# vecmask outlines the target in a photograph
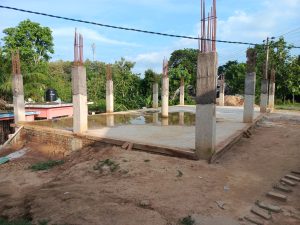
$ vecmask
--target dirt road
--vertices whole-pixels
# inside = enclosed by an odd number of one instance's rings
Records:
[[[241,140],[216,163],[210,165],[203,161],[193,161],[133,151],[124,151],[117,147],[99,143],[72,154],[64,159],[65,163],[46,172],[33,172],[27,168],[33,163],[51,158],[61,158],[62,154],[49,155],[49,150],[55,149],[59,153],[59,146],[41,146],[34,143],[28,146],[32,150],[24,157],[0,166],[0,216],[7,218],[25,217],[36,223],[41,220],[46,220],[51,224],[148,225],[164,225],[178,224],[180,219],[192,215],[196,224],[203,224],[203,221],[216,220],[210,224],[250,224],[242,218],[249,213],[256,200],[263,200],[278,205],[284,210],[280,214],[272,214],[273,218],[265,224],[300,224],[300,182],[288,197],[288,201],[284,203],[268,199],[265,195],[281,178],[292,170],[300,170],[300,115],[293,115],[273,114],[259,124],[250,137]],[[98,160],[106,160],[114,165],[114,168],[105,163],[99,166]]]

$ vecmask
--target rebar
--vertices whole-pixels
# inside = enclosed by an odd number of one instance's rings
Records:
[[[77,34],[77,29],[75,29],[74,46],[74,65],[77,66],[82,66],[83,64],[83,36],[81,34]]]
[[[112,69],[110,64],[107,64],[106,67],[106,79],[108,80],[112,80]]]
[[[216,0],[213,0],[212,5],[211,9],[210,7],[210,12],[208,12],[208,16],[206,18],[205,9],[205,0],[201,0],[201,27],[200,34],[201,32],[200,38],[201,36],[199,43],[198,42],[199,51],[204,52],[215,52],[216,50],[216,30],[217,24],[216,5]]]

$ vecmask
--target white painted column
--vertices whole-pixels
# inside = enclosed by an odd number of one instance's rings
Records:
[[[76,133],[83,133],[87,131],[88,127],[88,113],[87,98],[86,77],[86,70],[84,66],[74,66],[72,69],[72,81],[73,103],[73,132]]]
[[[158,108],[158,83],[153,83],[153,102],[152,107],[154,108]]]
[[[114,111],[114,103],[113,86],[113,81],[110,79],[106,81],[106,112],[109,113],[115,112]]]
[[[17,125],[17,123],[22,121],[26,121],[25,112],[24,92],[23,85],[23,76],[20,74],[13,74],[12,82],[13,96],[14,115],[14,121]]]
[[[217,52],[209,52],[205,53],[199,52],[198,54],[197,71],[196,110],[195,138],[195,150],[198,157],[200,159],[210,160],[215,151],[216,141],[216,86],[217,64]]]
[[[168,117],[169,99],[169,78],[167,76],[163,76],[162,81],[162,104],[161,109],[162,117]]]
[[[221,82],[220,86],[219,99],[219,106],[224,106],[225,98],[225,85],[226,85],[224,81],[224,79],[222,79]]]
[[[184,93],[185,95],[184,90],[184,80],[185,79],[181,78],[180,85],[180,105],[184,105]]]
[[[253,122],[254,114],[255,94],[255,89],[256,77],[256,73],[254,72],[249,72],[251,73],[247,73],[245,80],[245,90],[244,103],[243,122],[246,123],[251,123]]]

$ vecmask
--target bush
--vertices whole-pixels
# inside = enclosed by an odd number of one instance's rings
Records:
[[[60,165],[61,165],[65,162],[62,160],[50,160],[43,162],[39,162],[30,166],[29,169],[31,169],[33,171],[47,170],[52,168],[53,167]]]

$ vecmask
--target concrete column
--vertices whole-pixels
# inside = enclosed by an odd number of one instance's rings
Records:
[[[196,113],[195,136],[195,150],[197,155],[200,159],[204,159],[209,160],[215,152],[216,138],[216,86],[217,64],[217,52],[208,52],[202,53],[198,52],[197,73],[196,106]]]
[[[271,112],[274,110],[275,94],[275,70],[273,69],[272,68],[270,77],[269,92],[269,108]]]
[[[256,77],[256,73],[254,72],[250,72],[252,73],[247,73],[245,80],[245,90],[244,103],[243,122],[246,123],[251,123],[253,122],[254,114],[255,94],[255,89]]]
[[[250,48],[247,51],[247,73],[245,79],[245,89],[244,103],[243,122],[246,123],[251,123],[253,122],[254,114],[255,94],[256,76],[255,70],[256,62],[256,52],[254,49]]]
[[[161,109],[162,117],[168,117],[169,97],[169,78],[167,76],[163,76],[162,81],[162,104]]]
[[[113,86],[113,82],[111,79],[106,81],[106,111],[107,113],[111,113],[114,112],[114,103]]]
[[[181,78],[180,83],[180,105],[184,105],[184,78]]]
[[[88,127],[88,113],[87,98],[86,77],[86,70],[84,66],[74,66],[72,69],[72,81],[73,103],[73,132],[76,133],[83,133],[87,131]]]
[[[224,106],[225,98],[225,85],[226,85],[223,77],[221,80],[220,86],[219,99],[219,106]]]
[[[153,102],[152,107],[154,108],[158,108],[158,83],[153,83]]]
[[[17,123],[22,121],[26,121],[25,114],[25,104],[24,99],[23,80],[23,76],[20,74],[13,74],[12,82],[13,96],[14,115],[14,121],[17,125]]]
[[[261,88],[260,105],[260,111],[261,113],[265,113],[267,112],[268,98],[268,80],[264,78],[261,81]]]

